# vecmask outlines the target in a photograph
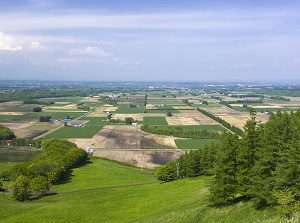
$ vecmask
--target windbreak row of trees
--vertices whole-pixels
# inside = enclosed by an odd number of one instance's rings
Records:
[[[83,90],[79,90],[75,89],[77,90],[40,90],[30,91],[22,90],[24,91],[19,91],[0,93],[0,103],[2,102],[13,101],[17,101],[21,100],[21,101],[25,100],[41,98],[63,97],[67,97],[80,96],[84,97],[88,96],[92,94],[95,94],[99,92],[99,89],[97,92],[92,90],[87,90],[81,89]]]
[[[229,204],[237,198],[243,198],[252,199],[257,207],[278,205],[286,216],[290,215],[295,209],[300,208],[300,111],[288,113],[279,111],[275,114],[271,115],[269,120],[265,126],[259,125],[255,118],[256,112],[252,109],[250,110],[251,118],[244,126],[244,133],[240,139],[237,135],[227,132],[223,133],[220,144],[212,146],[213,150],[213,155],[208,161],[212,167],[211,172],[215,174],[214,178],[210,185],[210,199],[213,204]],[[176,162],[158,168],[157,173],[159,180],[166,180],[161,177],[161,172],[168,172],[167,167],[177,174],[176,166]],[[167,178],[168,180],[178,179],[176,178]],[[186,176],[194,176],[190,174]],[[199,165],[201,166],[201,160]]]
[[[27,139],[23,138],[14,138],[10,141],[10,145],[17,146],[31,146],[36,148],[40,148],[41,146],[41,144],[42,140],[40,139],[31,139],[25,138]],[[0,145],[5,145],[8,143],[4,140],[0,140]]]
[[[87,154],[84,150],[77,148],[76,144],[66,141],[54,138],[50,138],[42,141],[41,146],[44,151],[42,155],[37,156],[31,161],[15,165],[10,171],[1,173],[1,177],[5,180],[10,180],[14,181],[12,195],[16,200],[23,201],[28,200],[32,196],[42,195],[49,191],[52,185],[62,182],[70,177],[70,169],[86,161],[87,159]]]
[[[221,124],[223,126],[229,130],[240,136],[242,136],[243,132],[243,130],[227,122],[223,119],[214,115],[207,111],[198,107],[197,110],[198,111],[210,118]]]
[[[43,101],[39,100],[29,99],[27,99],[23,101],[23,104],[35,104],[46,105],[50,105],[55,103],[53,102]]]
[[[219,138],[220,136],[220,134],[219,133],[215,131],[199,130],[193,130],[185,129],[181,127],[166,127],[156,126],[152,126],[148,124],[146,124],[142,126],[139,128],[143,131],[154,134],[171,136],[184,138],[203,139],[210,139]]]

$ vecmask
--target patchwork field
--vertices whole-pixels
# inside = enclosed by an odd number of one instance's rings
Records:
[[[213,114],[240,128],[244,126],[249,117],[248,112],[238,112],[216,103],[213,103],[214,99],[210,99],[208,105],[198,105],[188,106],[180,101],[184,99],[191,99],[191,95],[184,95],[177,98],[163,98],[158,93],[156,97],[148,96],[147,103],[160,106],[144,107],[145,95],[130,95],[118,97],[121,94],[113,94],[109,96],[120,101],[116,107],[99,101],[99,97],[73,97],[42,99],[41,100],[54,102],[54,104],[43,106],[43,111],[38,113],[32,112],[32,108],[37,105],[25,105],[20,102],[1,103],[0,114],[1,123],[12,129],[18,138],[34,138],[39,136],[64,138],[75,143],[81,148],[89,147],[94,149],[95,155],[110,159],[145,167],[152,168],[178,157],[182,154],[181,150],[190,149],[196,149],[212,142],[218,142],[218,140],[204,139],[182,139],[145,133],[139,130],[139,126],[135,126],[120,124],[110,124],[107,120],[108,111],[112,113],[112,118],[124,121],[126,117],[131,117],[140,124],[150,123],[151,125],[155,125],[175,127],[181,127],[185,129],[194,130],[222,131],[225,129],[218,123],[199,112],[194,109],[198,106],[202,107],[209,111]],[[50,116],[54,119],[61,120],[68,117],[73,117],[73,123],[84,124],[84,127],[65,127],[63,122],[59,121],[54,124],[48,123],[40,123],[39,118],[41,115],[46,116]],[[281,104],[273,104],[269,100],[267,104],[255,104],[257,109],[274,109],[286,106],[285,102]],[[96,109],[89,112],[77,109],[76,103],[82,102],[92,107],[97,105]],[[269,116],[258,112],[257,117],[258,121],[266,122]],[[300,99],[294,98],[290,102],[289,106],[300,104]],[[172,116],[167,116],[168,111],[172,112]],[[140,105],[136,107],[131,107],[130,104]]]
[[[166,119],[169,125],[211,125],[215,125],[218,123],[213,120],[209,118],[201,113],[195,110],[182,110],[180,113],[174,114],[170,117],[166,117]]]
[[[205,108],[205,109],[214,115],[223,119],[227,122],[233,125],[242,129],[248,119],[250,118],[248,113],[244,112],[238,112],[225,106],[221,107],[209,108]],[[262,123],[268,122],[267,121],[269,117],[268,115],[260,113],[257,113],[257,117],[256,120]]]

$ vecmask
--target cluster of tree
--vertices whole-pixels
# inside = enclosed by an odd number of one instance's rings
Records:
[[[168,117],[171,117],[172,115],[171,111],[168,111],[167,114]]]
[[[259,94],[255,94],[253,93],[251,94],[231,94],[231,97],[236,98],[245,98],[249,97],[256,98],[262,98],[260,99],[264,98],[264,95]]]
[[[169,182],[167,181],[172,181],[181,178],[201,176],[199,175],[205,175],[209,176],[214,174],[214,161],[216,157],[216,152],[218,149],[219,145],[213,143],[209,146],[205,146],[204,148],[197,150],[192,150],[180,156],[177,160],[168,162],[167,164],[158,167],[156,171],[156,175],[159,180]]]
[[[181,127],[168,127],[152,126],[148,124],[142,126],[139,128],[143,131],[154,134],[171,136],[184,138],[201,139],[208,139],[219,138],[220,136],[220,134],[219,133],[215,131],[199,130],[191,130],[185,129]]]
[[[136,121],[131,117],[126,117],[125,120],[126,125],[127,124],[131,124],[135,122],[138,122]]]
[[[31,161],[16,165],[8,172],[2,172],[1,174],[2,178],[8,179],[14,181],[12,195],[16,200],[23,201],[29,199],[31,195],[39,194],[43,194],[49,191],[52,185],[69,178],[70,174],[70,169],[87,160],[87,154],[84,150],[77,148],[76,144],[67,141],[51,138],[43,141],[41,145],[44,152],[42,155],[37,156]]]
[[[52,119],[51,116],[40,116],[39,121],[40,122],[48,122]]]
[[[108,96],[99,96],[101,97],[97,100],[102,101],[106,104],[112,105],[114,106],[118,106],[118,100],[116,99],[114,99]]]
[[[300,121],[300,111],[288,113],[280,111],[271,115],[269,120],[265,126],[259,125],[255,119],[256,112],[252,109],[250,110],[251,118],[244,126],[244,135],[240,138],[236,135],[229,132],[224,132],[219,145],[214,147],[215,149],[212,157],[213,163],[210,163],[213,167],[214,178],[210,184],[210,199],[213,204],[229,204],[237,198],[243,198],[252,199],[257,206],[260,207],[276,205],[286,216],[291,215],[294,210],[300,207]],[[163,173],[168,176],[167,180],[178,178],[177,171],[170,167],[176,165],[176,161],[175,164],[167,164],[157,170],[159,178],[165,180],[160,176]],[[168,177],[174,175],[174,170],[177,177],[173,178]],[[193,176],[192,173],[186,176]]]
[[[212,99],[221,100],[222,100],[222,98],[217,96],[211,96]]]
[[[50,102],[37,100],[33,99],[27,99],[23,101],[23,104],[36,104],[45,105],[49,105],[54,104],[54,102]]]
[[[224,101],[220,101],[220,104],[224,105],[229,108],[232,108],[231,103],[230,105],[231,102]]]
[[[109,122],[112,123],[124,123],[124,121],[120,119],[109,119]]]
[[[79,91],[78,89],[74,90],[73,89],[63,90],[49,90],[51,89],[45,90],[39,90],[35,89],[30,90],[26,89],[27,90],[23,90],[11,92],[0,93],[0,102],[13,101],[21,101],[29,99],[45,98],[62,97],[69,97],[80,96],[84,97],[88,96],[93,93],[95,93],[95,91],[91,90],[85,90],[83,89]]]
[[[40,107],[35,107],[31,110],[34,112],[41,112],[42,110],[42,108]]]
[[[89,111],[90,109],[91,108],[83,103],[78,103],[77,105],[77,109],[83,109],[85,111]]]
[[[289,100],[291,99],[280,96],[272,96],[269,98],[273,99],[287,101],[291,101]]]
[[[198,111],[210,118],[221,124],[223,126],[236,134],[240,136],[243,134],[243,130],[233,125],[232,125],[221,118],[216,116],[205,110],[198,107],[197,110]]]
[[[15,136],[13,132],[14,131],[12,131],[8,128],[0,124],[0,140],[10,140],[14,138],[15,138]]]
[[[136,104],[130,104],[130,108],[139,108],[140,106]]]

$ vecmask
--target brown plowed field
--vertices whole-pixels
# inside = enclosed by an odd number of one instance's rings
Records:
[[[126,150],[118,150],[98,149],[94,149],[94,152],[95,156],[101,157],[127,163],[143,168],[155,168],[168,162],[175,159],[179,158],[179,156],[183,154],[183,152],[178,150],[170,151],[148,151],[138,150],[134,151]]]
[[[96,156],[128,163],[139,166],[142,166],[146,168],[153,168],[179,157],[182,153],[182,151],[177,150],[176,144],[172,138],[145,133],[139,130],[139,126],[117,126],[109,125],[101,129],[92,139],[67,139],[70,141],[76,143],[78,147],[83,148],[89,147],[93,149]]]

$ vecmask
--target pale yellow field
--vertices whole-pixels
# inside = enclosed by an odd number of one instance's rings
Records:
[[[174,114],[170,117],[167,116],[166,119],[169,125],[214,125],[218,124],[218,123],[199,112],[194,110],[181,110],[180,113],[176,113]]]

